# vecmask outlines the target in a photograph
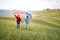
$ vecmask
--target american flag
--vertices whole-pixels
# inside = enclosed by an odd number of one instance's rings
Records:
[[[26,12],[16,12],[14,13],[17,17],[18,14],[21,18],[26,18]]]

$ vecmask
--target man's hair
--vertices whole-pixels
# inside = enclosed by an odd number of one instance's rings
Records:
[[[18,14],[17,16],[19,16]]]

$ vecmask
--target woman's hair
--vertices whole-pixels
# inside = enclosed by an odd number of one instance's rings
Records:
[[[26,17],[29,18],[29,16]]]

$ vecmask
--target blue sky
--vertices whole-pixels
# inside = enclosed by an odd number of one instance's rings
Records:
[[[55,8],[60,8],[60,0],[0,0],[0,9],[4,9],[13,10],[17,9],[16,10],[28,11],[35,10],[33,11],[42,10],[48,8],[54,9]]]

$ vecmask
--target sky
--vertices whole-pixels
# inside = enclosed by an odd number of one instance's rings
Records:
[[[0,9],[15,10],[19,10],[26,11],[32,11],[33,10],[34,11],[41,10],[49,8],[52,9],[59,8],[60,10],[60,0],[0,0]]]

